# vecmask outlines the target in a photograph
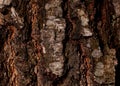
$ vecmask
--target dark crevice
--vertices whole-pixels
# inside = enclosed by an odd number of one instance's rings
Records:
[[[2,28],[0,28],[0,52],[1,52],[4,46],[4,44],[8,38],[8,29],[7,31],[6,26],[2,26]]]
[[[94,31],[96,33],[96,37],[99,41],[99,45],[102,51],[102,52],[104,55],[107,54],[107,50],[106,49],[108,44],[107,41],[107,35],[106,31],[105,31],[107,27],[105,26],[107,25],[106,22],[104,26],[103,27],[104,22],[103,21],[102,16],[106,16],[104,15],[102,15],[102,9],[107,9],[103,7],[104,3],[104,1],[103,0],[101,1],[102,0],[97,0],[96,2],[95,0],[95,5],[96,11],[94,19],[94,28],[95,26]],[[99,22],[101,22],[101,26],[99,26]],[[105,20],[106,20],[106,19],[105,18]],[[104,30],[104,31],[103,32],[103,30]]]
[[[32,30],[32,21],[31,23],[27,17],[26,15],[24,18],[26,21],[25,20],[25,24],[24,28],[26,28],[25,37],[26,37],[25,41],[26,43],[30,41],[31,40],[32,40],[31,36]]]
[[[94,32],[99,34],[97,34],[97,37],[101,39],[98,28],[97,27],[97,23],[100,21],[101,15],[100,7],[101,8],[100,6],[103,6],[99,4],[103,1],[98,2],[100,1],[98,0],[96,1],[95,2],[96,14],[95,13],[94,23],[95,21],[94,25],[95,27]],[[102,47],[103,45],[102,43],[99,44],[101,44],[102,44],[102,45],[99,45]]]
[[[2,9],[1,8],[1,12],[3,15],[7,15],[9,12],[9,11],[6,7]]]

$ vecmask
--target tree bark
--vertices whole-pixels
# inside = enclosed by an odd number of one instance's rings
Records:
[[[119,73],[120,69],[119,65],[120,59],[119,60],[120,54],[120,0],[0,0],[0,86],[120,86],[119,79],[120,75]]]

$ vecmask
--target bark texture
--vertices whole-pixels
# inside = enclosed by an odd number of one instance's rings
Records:
[[[120,86],[119,80],[120,74],[120,58],[119,60],[120,54],[120,0],[0,0],[0,86]]]

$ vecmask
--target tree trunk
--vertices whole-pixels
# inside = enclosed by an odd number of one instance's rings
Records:
[[[0,0],[0,86],[119,86],[120,68],[119,64],[120,60],[119,58],[120,56],[120,1],[118,0]],[[116,65],[116,70],[114,69]]]

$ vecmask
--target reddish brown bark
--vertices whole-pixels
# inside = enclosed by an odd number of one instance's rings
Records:
[[[117,83],[119,83],[119,73],[120,67],[119,69],[120,43],[120,11],[119,13],[120,4],[119,0],[111,0],[113,1],[107,0],[13,0],[11,3],[10,0],[3,2],[0,0],[0,86],[109,86],[107,85],[114,86],[119,86]],[[118,60],[118,66],[116,67],[116,84],[115,81],[115,66],[117,63],[116,56]]]

